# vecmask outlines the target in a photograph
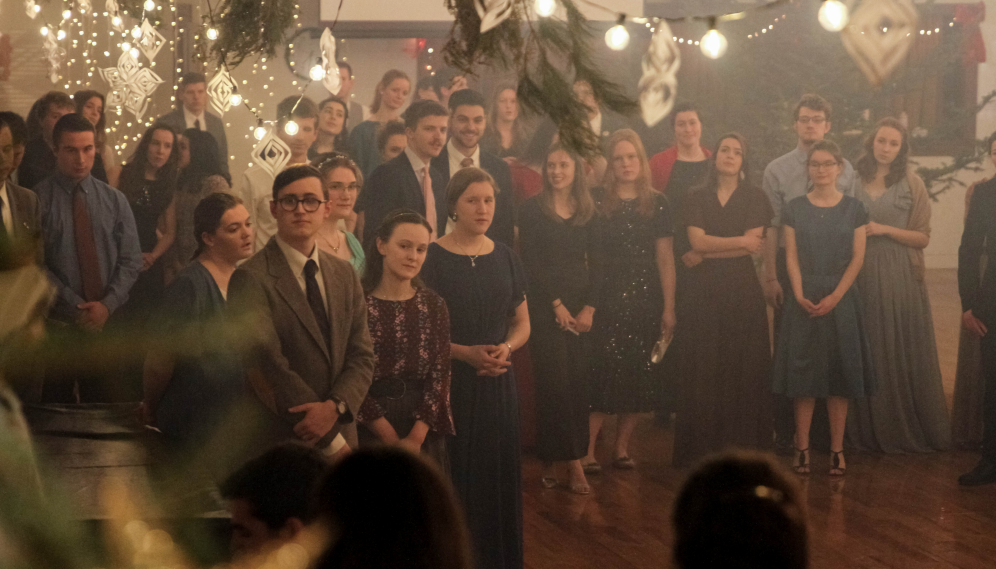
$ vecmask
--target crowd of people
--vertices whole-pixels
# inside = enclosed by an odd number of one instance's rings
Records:
[[[749,140],[737,132],[719,135],[710,149],[702,143],[702,116],[692,103],[679,104],[669,116],[676,145],[649,157],[640,135],[600,107],[589,83],[579,78],[574,87],[605,154],[586,158],[558,141],[557,126],[545,119],[530,125],[519,112],[514,85],[500,85],[488,99],[459,77],[447,84],[418,83],[396,69],[383,74],[369,109],[351,101],[352,69],[342,63],[343,91],[322,101],[290,96],[276,105],[275,131],[291,150],[289,165],[279,173],[253,165],[233,188],[223,122],[206,110],[205,76],[194,72],[182,76],[177,109],[155,120],[122,168],[106,140],[102,94],[49,92],[37,101],[25,122],[12,112],[0,113],[0,235],[23,247],[22,257],[43,267],[56,291],[48,328],[66,356],[26,373],[25,399],[47,403],[141,402],[141,416],[179,451],[194,451],[232,420],[252,436],[246,456],[291,440],[314,448],[273,462],[335,461],[339,470],[403,461],[401,455],[351,452],[391,444],[420,453],[455,489],[459,512],[432,497],[402,499],[434,513],[418,534],[438,538],[464,516],[478,568],[521,567],[523,520],[518,372],[530,375],[537,403],[537,454],[546,466],[539,484],[583,495],[593,492],[588,477],[602,474],[600,435],[609,417],[618,418],[607,467],[634,470],[630,441],[642,413],[675,413],[673,464],[684,467],[729,447],[792,452],[795,473],[811,473],[810,446],[829,453],[819,467],[837,478],[846,472],[845,446],[881,453],[947,450],[952,442],[924,278],[923,250],[930,237],[930,206],[924,184],[911,168],[909,135],[901,121],[885,117],[875,126],[853,168],[830,139],[832,105],[817,95],[803,95],[790,116],[798,145],[765,167],[761,187],[752,184]],[[985,326],[992,322],[993,276],[981,270],[996,181],[975,186],[959,260],[965,329],[980,337],[985,381],[996,387],[996,351]],[[761,463],[751,468],[757,481],[735,488],[727,464],[717,463],[692,485],[714,476],[742,501],[786,514],[786,531],[798,540],[798,496]],[[358,516],[340,528],[349,539],[326,555],[340,566],[364,547],[364,533],[350,524],[371,514],[332,486],[323,489],[328,512],[262,520],[267,531],[284,534],[288,518],[332,524],[354,508]],[[986,391],[982,462],[959,482],[968,485],[996,482],[996,388]],[[237,475],[221,488],[234,501],[291,490],[287,473],[273,473],[271,491]],[[675,513],[686,529],[701,524],[703,492],[688,491]],[[393,472],[369,475],[355,478],[378,489],[402,492]],[[435,566],[466,567],[467,552],[457,547]],[[237,534],[253,534],[252,525],[232,507]],[[661,361],[650,357],[657,344],[669,345]],[[769,338],[768,306],[774,309],[774,345]],[[679,561],[700,554],[678,547]],[[244,468],[270,468],[256,459]]]

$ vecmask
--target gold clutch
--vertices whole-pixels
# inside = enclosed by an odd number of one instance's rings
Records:
[[[654,346],[651,353],[650,359],[652,364],[658,364],[663,358],[674,336],[664,332]]]

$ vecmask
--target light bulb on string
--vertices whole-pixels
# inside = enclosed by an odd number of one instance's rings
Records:
[[[156,5],[154,1],[155,0],[145,0],[143,7],[145,11],[150,12],[155,10],[156,9]]]
[[[41,6],[37,4],[35,4],[33,8],[34,12],[36,13],[40,13],[41,9]]]
[[[123,25],[122,24],[122,19],[118,16],[114,16],[112,19],[112,23],[115,27]]]
[[[218,39],[219,33],[217,29],[213,27],[209,27],[205,33],[208,39],[213,41]]]
[[[625,27],[626,14],[620,14],[615,25],[608,30],[605,35],[605,42],[610,49],[617,51],[624,49],[628,46],[631,37]]]
[[[71,10],[67,9],[63,11],[62,15],[64,20],[68,20],[72,17],[72,13]]]
[[[243,101],[242,95],[237,92],[233,92],[230,98],[230,102],[231,106],[235,107],[241,105]]]
[[[845,28],[849,20],[849,12],[847,6],[839,0],[823,0],[823,1],[818,13],[818,19],[822,27],[828,31],[834,32],[838,32]]]
[[[66,32],[63,30],[59,30],[57,33],[57,39],[61,41],[65,39],[66,37]]]
[[[541,17],[549,17],[553,15],[557,8],[557,4],[556,0],[535,0],[534,9],[537,15]]]
[[[257,126],[254,130],[253,135],[256,140],[261,140],[267,135],[267,130],[260,119]]]
[[[715,18],[710,18],[710,30],[704,35],[700,41],[700,48],[704,55],[712,59],[717,59],[721,57],[726,53],[728,46],[728,41],[723,34],[718,31]]]
[[[309,77],[314,81],[321,81],[325,76],[325,71],[320,62],[312,67],[309,72]]]
[[[134,39],[138,39],[142,36],[142,32],[141,28],[136,26],[132,29],[131,34],[131,35]]]
[[[43,26],[40,31],[40,32],[42,36],[46,36],[49,34],[50,30],[47,26]]]
[[[286,122],[284,128],[284,132],[288,135],[292,136],[296,135],[299,131],[299,126],[294,120],[290,120]]]

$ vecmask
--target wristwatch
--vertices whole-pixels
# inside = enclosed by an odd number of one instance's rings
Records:
[[[341,416],[346,414],[348,410],[347,405],[342,401],[336,398],[332,397],[330,399],[336,406],[338,414]]]

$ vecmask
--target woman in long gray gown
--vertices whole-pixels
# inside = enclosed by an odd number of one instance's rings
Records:
[[[868,398],[855,401],[849,416],[848,435],[855,448],[888,453],[928,452],[948,449],[951,443],[951,432],[936,348],[930,304],[924,280],[923,248],[929,243],[930,204],[923,181],[908,168],[909,143],[906,129],[896,119],[886,118],[879,122],[865,145],[865,154],[857,163],[858,179],[855,183],[855,195],[868,209],[871,221],[867,226],[867,245],[864,266],[857,279],[877,377],[878,392]]]

